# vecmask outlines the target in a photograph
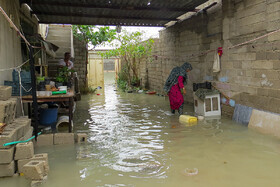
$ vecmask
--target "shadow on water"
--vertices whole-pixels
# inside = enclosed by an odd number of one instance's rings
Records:
[[[172,115],[169,109],[168,99],[160,96],[134,93],[125,93],[117,91],[115,85],[111,83],[105,85],[103,94],[98,95],[94,94],[83,96],[81,101],[77,103],[77,109],[74,117],[75,131],[88,133],[88,143],[79,145],[42,147],[35,152],[45,152],[49,153],[50,171],[48,179],[42,186],[142,186],[148,187],[161,186],[213,186],[217,187],[254,186],[279,186],[280,182],[279,174],[280,170],[280,151],[279,140],[272,137],[259,134],[249,130],[244,126],[235,123],[228,119],[212,119],[199,121],[197,125],[191,126],[179,123],[178,114]],[[0,185],[12,186],[11,180],[0,180]],[[192,106],[185,106],[184,112],[189,114],[193,113]],[[27,186],[26,181],[21,178],[15,181],[24,181],[21,186]]]

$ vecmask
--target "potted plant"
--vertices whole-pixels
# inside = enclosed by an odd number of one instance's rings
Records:
[[[69,67],[61,67],[63,68],[59,68],[58,73],[56,77],[57,87],[59,86],[63,86],[64,85],[68,87],[71,87],[72,85],[71,83],[72,73],[75,72],[74,70],[70,69],[67,68]]]

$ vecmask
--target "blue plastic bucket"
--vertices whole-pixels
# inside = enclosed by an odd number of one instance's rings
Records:
[[[45,126],[49,126],[57,122],[58,110],[58,108],[52,108],[42,109],[43,108],[39,109],[40,114],[39,121],[40,124]]]

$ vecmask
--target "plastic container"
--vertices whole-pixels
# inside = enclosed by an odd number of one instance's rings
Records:
[[[67,86],[59,86],[58,89],[60,91],[62,91],[67,90]]]
[[[63,90],[61,91],[54,91],[53,90],[52,95],[65,94],[67,93],[67,90]]]
[[[39,111],[40,115],[39,120],[40,124],[44,126],[50,126],[54,124],[56,124],[58,112],[58,108],[56,107],[54,108],[50,108],[44,109],[40,108]]]
[[[196,96],[195,92],[193,93],[194,103],[194,111],[196,114],[197,115],[206,117],[213,116],[221,116],[220,96],[220,94],[206,95],[204,100],[202,100]]]
[[[51,96],[52,94],[52,92],[50,91],[36,91],[37,96]]]
[[[180,114],[179,121],[186,123],[197,123],[197,117],[192,116],[188,115],[181,115]]]
[[[69,116],[60,116],[58,119],[57,123],[56,124],[56,128],[58,132],[68,132],[69,128]],[[73,121],[71,121],[71,130],[73,127]]]

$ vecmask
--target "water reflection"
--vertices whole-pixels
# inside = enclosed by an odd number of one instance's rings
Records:
[[[133,105],[128,101],[117,95],[117,94],[113,85],[108,85],[105,89],[105,96],[97,98],[95,95],[91,99],[91,107],[89,111],[93,123],[88,123],[90,130],[90,140],[93,149],[97,150],[96,157],[98,157],[101,165],[108,167],[116,171],[127,172],[134,172],[133,176],[137,177],[137,172],[144,177],[151,175],[161,176],[163,175],[160,171],[163,166],[164,168],[164,159],[159,157],[156,152],[162,151],[164,147],[164,140],[157,140],[160,135],[162,126],[154,124],[153,120],[149,119],[149,114],[151,110],[147,108],[142,108],[137,105]]]
[[[280,148],[278,139],[251,131],[246,127],[234,123],[229,119],[205,119],[192,126],[179,123],[178,116],[171,114],[168,104],[168,100],[161,96],[118,92],[112,83],[104,87],[102,95],[94,95],[83,96],[82,101],[78,102],[74,120],[76,132],[84,132],[88,134],[88,143],[74,146],[53,146],[36,149],[36,153],[45,152],[49,154],[50,171],[47,182],[41,186],[49,186],[127,186],[154,187],[185,186],[200,187],[209,186],[222,187],[251,186],[257,187],[270,186],[280,186]],[[192,116],[193,112],[191,105],[186,105],[184,112]],[[12,183],[0,179],[0,186],[16,186]],[[30,186],[23,182],[20,186]]]

